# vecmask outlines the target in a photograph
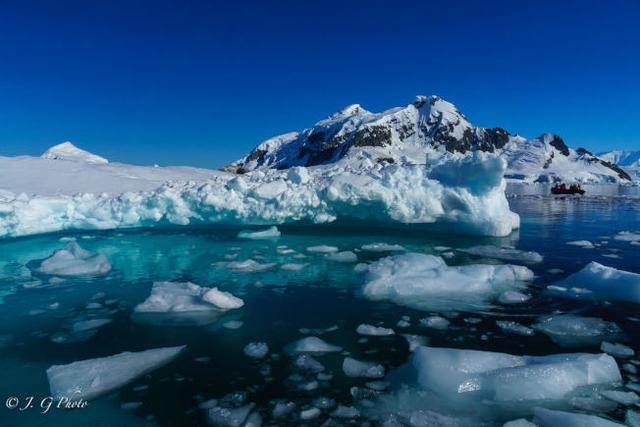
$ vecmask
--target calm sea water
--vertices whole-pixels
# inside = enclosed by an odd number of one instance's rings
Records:
[[[0,398],[0,426],[126,425],[205,425],[205,414],[198,406],[200,402],[238,392],[246,393],[246,402],[254,402],[268,424],[274,400],[287,399],[297,403],[296,414],[324,396],[346,405],[358,404],[352,387],[363,387],[366,380],[346,378],[341,369],[344,354],[331,354],[318,357],[333,377],[312,391],[299,390],[289,358],[282,349],[287,344],[312,332],[349,352],[354,358],[379,361],[389,372],[407,362],[409,355],[407,343],[401,336],[363,338],[355,332],[358,324],[367,323],[395,328],[402,316],[410,316],[412,325],[401,332],[429,336],[431,345],[537,355],[567,352],[540,333],[528,338],[506,334],[496,327],[495,320],[512,319],[529,326],[539,315],[566,311],[615,321],[631,339],[626,343],[640,352],[640,327],[637,306],[607,305],[552,299],[541,294],[542,288],[582,268],[590,260],[640,274],[640,247],[610,239],[619,230],[640,230],[640,199],[624,194],[613,197],[554,198],[531,194],[510,197],[511,208],[521,215],[522,229],[507,238],[476,238],[388,228],[281,227],[282,237],[274,241],[247,241],[236,238],[239,229],[192,228],[56,234],[0,241]],[[497,307],[452,318],[452,326],[444,332],[420,327],[417,320],[430,314],[387,303],[367,301],[358,292],[362,286],[352,264],[332,262],[320,254],[307,253],[306,246],[325,244],[349,251],[373,242],[399,244],[411,251],[437,254],[436,246],[463,248],[477,244],[509,245],[542,253],[545,262],[530,266],[537,276],[529,290],[535,298],[525,306]],[[53,410],[41,415],[37,403],[49,394],[45,370],[52,365],[145,349],[186,344],[189,349],[175,361],[106,396],[101,397],[82,410]],[[144,321],[132,316],[132,309],[149,295],[153,281],[189,281],[226,290],[244,299],[245,307],[198,324]],[[39,261],[65,245],[63,237],[75,237],[83,248],[105,254],[114,267],[106,277],[87,279],[73,278],[51,285],[31,269]],[[237,253],[237,260],[254,259],[263,263],[305,262],[310,265],[298,272],[275,269],[260,273],[231,272],[217,264]],[[99,329],[94,336],[75,342],[56,343],[76,320],[109,317],[113,322]],[[256,362],[242,354],[245,344],[263,340],[278,357]],[[33,395],[35,408],[22,411],[5,409],[4,401],[14,395],[23,401]],[[472,257],[456,251],[447,264],[495,263],[500,261]],[[357,252],[360,262],[373,261],[390,253]],[[598,245],[592,250],[565,244],[573,240],[588,240]],[[622,421],[625,412],[620,407],[599,415]],[[295,259],[293,254],[279,254],[276,247],[285,245],[308,258]],[[499,425],[515,414],[498,412],[491,417]],[[221,326],[232,319],[243,323],[237,330]],[[320,424],[328,418],[327,411],[309,424]],[[597,346],[573,349],[579,351],[598,352]],[[123,409],[122,404],[137,402],[134,409]],[[98,302],[102,308],[86,308],[92,302]],[[292,418],[279,424],[300,424]],[[549,273],[550,269],[561,269],[563,273]],[[352,422],[362,425],[364,417]]]

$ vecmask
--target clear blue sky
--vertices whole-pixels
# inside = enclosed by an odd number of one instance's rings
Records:
[[[262,140],[279,133],[303,129],[348,104],[359,103],[374,112],[409,103],[416,94],[439,94],[457,105],[473,123],[484,126],[500,126],[532,138],[546,131],[560,134],[571,146],[584,146],[595,151],[611,149],[640,149],[640,2],[633,0],[593,1],[334,1],[124,1],[90,2],[10,0],[0,2],[0,155],[39,154],[52,144],[66,140],[113,160],[144,164],[184,164],[217,167],[241,156]]]

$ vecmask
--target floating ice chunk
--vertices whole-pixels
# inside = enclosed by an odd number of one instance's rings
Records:
[[[338,248],[334,246],[322,245],[319,245],[315,246],[311,246],[306,248],[307,252],[320,253],[331,253],[338,252]]]
[[[52,396],[60,397],[64,396],[89,400],[128,384],[143,375],[172,361],[184,350],[184,346],[151,349],[139,352],[126,352],[111,356],[74,362],[66,365],[53,365],[46,371]]]
[[[526,267],[509,265],[484,265],[480,264],[450,267],[440,257],[416,253],[409,253],[383,258],[369,265],[365,272],[363,294],[373,300],[390,300],[399,304],[425,310],[446,310],[483,307],[491,300],[507,290],[517,289],[524,286],[523,281],[533,279],[533,272]]]
[[[490,245],[481,245],[459,250],[466,253],[477,256],[529,264],[538,263],[542,262],[543,258],[539,253],[531,251],[524,251],[512,248],[492,246]]]
[[[383,378],[385,374],[384,368],[382,365],[366,361],[361,361],[348,357],[346,357],[343,362],[342,368],[344,373],[349,377],[356,378]]]
[[[244,301],[228,292],[221,291],[216,287],[214,287],[205,291],[202,295],[202,299],[207,302],[213,305],[222,310],[227,310],[240,308],[244,305]]]
[[[242,321],[234,320],[229,320],[231,321],[224,322],[222,325],[224,328],[233,330],[238,329],[241,327],[242,327],[243,323]]]
[[[191,312],[215,310],[227,310],[243,306],[242,300],[226,292],[222,292],[215,288],[208,288],[199,286],[190,282],[154,282],[150,296],[142,303],[135,307],[134,311],[138,313],[172,313]]]
[[[85,320],[76,322],[72,326],[72,330],[75,332],[82,332],[97,329],[113,321],[110,319],[91,319],[89,320]]]
[[[536,324],[532,325],[533,328],[547,335],[556,343],[564,347],[576,347],[594,345],[598,345],[605,339],[610,339],[621,335],[622,331],[615,323],[602,320],[603,319],[592,317],[585,317],[569,314],[562,315],[553,315],[540,318]]]
[[[591,242],[587,240],[579,240],[575,241],[570,241],[565,244],[580,247],[587,249],[591,249],[595,248],[594,244]]]
[[[296,404],[290,401],[286,402],[281,402],[276,403],[272,412],[272,416],[275,418],[280,418],[285,416],[289,414],[295,410]]]
[[[274,239],[280,237],[281,233],[275,225],[267,229],[258,231],[242,231],[238,234],[238,238],[259,240],[257,239]]]
[[[622,405],[629,406],[634,405],[640,402],[640,397],[634,391],[626,392],[614,390],[601,391],[600,394],[606,398],[611,400]]]
[[[357,255],[351,251],[342,251],[340,252],[330,253],[326,256],[328,260],[337,262],[350,263],[354,263],[358,261]]]
[[[604,354],[589,354],[581,353],[544,356],[518,356],[502,353],[444,348],[418,347],[412,354],[410,363],[417,372],[417,382],[422,388],[430,390],[439,395],[453,399],[466,397],[504,402],[547,400],[561,400],[580,387],[613,384],[619,382],[621,378],[616,362],[611,356]]]
[[[548,269],[547,272],[551,274],[555,274],[555,275],[564,273],[564,270],[559,268],[551,268],[553,269]]]
[[[622,358],[626,358],[633,357],[635,353],[633,349],[625,345],[617,343],[611,343],[603,341],[600,347],[602,351],[615,357]]]
[[[111,265],[105,256],[101,254],[96,254],[83,249],[75,241],[71,241],[62,249],[58,249],[49,257],[42,261],[37,271],[46,274],[61,276],[90,276],[103,275],[107,273],[111,270]]]
[[[623,301],[640,304],[640,274],[625,271],[605,266],[596,262],[591,262],[578,272],[555,284],[566,288],[581,287],[591,291],[585,297],[613,301]],[[557,295],[573,298],[584,298],[585,295],[568,292]]]
[[[280,266],[281,269],[287,271],[299,271],[303,269],[308,266],[308,263],[285,263]]]
[[[339,405],[330,415],[337,418],[343,418],[347,419],[356,418],[360,416],[360,411],[354,407],[348,406]]]
[[[573,413],[542,408],[534,408],[534,424],[540,427],[623,427],[622,424],[616,423],[597,416],[578,413]]]
[[[500,295],[498,299],[500,303],[505,304],[518,304],[523,303],[529,300],[532,296],[516,291],[505,291]]]
[[[372,252],[388,252],[401,251],[405,251],[405,248],[402,246],[397,244],[379,243],[374,243],[370,244],[366,244],[361,246],[361,250]]]
[[[309,409],[301,411],[300,414],[300,418],[303,420],[310,420],[318,417],[321,413],[320,409],[314,407]]]
[[[534,330],[528,327],[514,321],[496,321],[496,324],[505,332],[519,335],[528,336],[534,335]]]
[[[259,412],[255,411],[250,414],[245,423],[243,427],[261,427],[262,425],[262,418]]]
[[[640,233],[636,233],[628,231],[622,231],[618,233],[614,236],[614,240],[629,242],[640,242]]]
[[[640,427],[640,413],[637,412],[632,410],[627,410],[625,420],[626,424],[631,427]]]
[[[275,266],[275,263],[259,263],[254,260],[251,259],[243,261],[233,261],[226,264],[226,267],[231,270],[239,272],[248,272],[250,273],[261,272],[269,270]]]
[[[315,336],[310,336],[301,339],[290,344],[286,348],[287,352],[291,354],[298,353],[322,353],[337,352],[342,351],[341,347],[332,345]]]
[[[254,407],[253,403],[247,405],[235,408],[217,407],[212,408],[207,411],[207,421],[214,426],[225,427],[241,427]]]
[[[251,358],[260,359],[264,358],[269,352],[269,348],[267,344],[263,342],[251,342],[244,347],[244,354]]]
[[[307,354],[302,354],[295,358],[294,364],[295,368],[301,371],[305,372],[318,373],[324,371],[325,367],[318,361],[312,357]]]
[[[443,330],[448,328],[450,324],[449,320],[446,319],[440,316],[430,316],[419,320],[421,326],[433,329]]]
[[[377,327],[372,325],[366,324],[361,324],[357,327],[356,331],[358,334],[368,336],[385,336],[394,335],[395,333],[393,329],[381,327]]]

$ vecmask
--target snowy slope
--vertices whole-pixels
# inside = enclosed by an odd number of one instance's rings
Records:
[[[598,156],[603,159],[620,167],[629,173],[635,180],[640,182],[640,150],[632,151],[612,151],[599,153]]]
[[[356,104],[347,107],[308,129],[275,137],[261,143],[247,156],[228,166],[225,170],[241,173],[251,170],[271,168],[284,169],[294,166],[309,166],[332,163],[345,158],[352,167],[359,167],[370,162],[380,162],[400,164],[434,164],[446,158],[458,158],[476,151],[495,153],[507,161],[506,177],[510,180],[529,182],[546,182],[559,181],[600,183],[611,182],[627,182],[631,179],[623,170],[593,155],[586,150],[569,148],[559,136],[544,134],[533,140],[510,134],[502,128],[484,128],[475,126],[452,104],[436,96],[418,96],[411,104],[379,113],[373,113]]]
[[[85,157],[73,159],[50,159],[30,157],[0,157],[0,237],[18,236],[71,229],[103,229],[170,224],[278,224],[295,221],[322,223],[337,221],[355,223],[365,220],[388,224],[431,224],[435,229],[475,234],[504,236],[519,226],[519,217],[510,210],[505,196],[504,161],[494,156],[479,152],[472,156],[449,159],[431,167],[385,164],[364,160],[356,164],[344,160],[317,167],[296,167],[285,170],[265,169],[240,175],[222,171],[173,167],[147,167],[113,163],[88,163]]]

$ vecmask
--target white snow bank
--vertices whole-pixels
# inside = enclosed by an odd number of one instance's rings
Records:
[[[46,274],[61,276],[90,276],[103,275],[107,273],[111,270],[111,265],[105,256],[101,254],[96,254],[83,249],[74,241],[70,241],[64,248],[56,250],[51,256],[42,261],[37,271]]]
[[[458,250],[472,255],[509,261],[511,261],[530,264],[542,262],[543,258],[539,253],[532,251],[524,251],[512,248],[499,247],[488,245],[482,245]]]
[[[363,293],[368,298],[375,300],[390,300],[398,304],[426,310],[447,310],[483,306],[506,290],[524,287],[523,281],[533,279],[533,272],[526,267],[510,265],[485,265],[479,264],[451,267],[447,266],[443,259],[437,256],[414,253],[408,253],[381,259],[367,266],[365,271]]]
[[[139,352],[125,352],[111,356],[74,362],[66,365],[53,365],[46,371],[52,396],[57,397],[67,397],[71,399],[79,399],[90,400],[130,383],[141,376],[172,361],[184,350],[186,346],[180,346],[152,349]]]
[[[140,313],[178,313],[217,310],[228,310],[241,307],[245,304],[241,299],[234,296],[227,292],[223,292],[215,288],[202,287],[190,282],[154,282],[150,296],[142,303],[136,306],[134,311]]]
[[[578,272],[555,284],[551,291],[555,294],[572,298],[592,298],[611,301],[622,301],[640,304],[640,274],[620,270],[600,264],[596,262],[591,262]],[[578,292],[572,291],[572,288],[585,289],[590,293]],[[562,291],[557,289],[558,287],[566,289],[568,291]]]
[[[255,239],[253,240],[262,239],[272,239],[277,238],[281,236],[281,234],[277,227],[273,226],[267,229],[259,231],[241,231],[238,235],[239,238],[250,239]]]
[[[309,221],[316,223],[362,220],[384,223],[433,224],[461,233],[500,236],[507,235],[519,226],[519,216],[510,210],[504,191],[506,185],[502,177],[504,161],[483,152],[466,158],[447,161],[430,170],[423,166],[373,165],[364,169],[351,169],[346,165],[329,165],[309,169],[309,180],[294,179],[287,171],[272,170],[251,172],[240,176],[222,172],[180,168],[149,168],[110,164],[94,165],[81,162],[53,162],[42,159],[18,158],[0,158],[0,191],[0,226],[0,237],[18,236],[72,229],[107,229],[168,224],[279,224],[296,221]],[[25,184],[25,170],[34,172]]]
[[[450,399],[456,399],[465,397],[503,402],[518,402],[544,400],[562,400],[579,387],[612,384],[621,381],[621,376],[615,361],[611,356],[604,354],[590,354],[580,353],[543,356],[519,356],[503,353],[445,348],[419,347],[412,352],[410,363],[416,371],[417,383],[423,388]]]
[[[576,347],[594,345],[599,346],[603,340],[616,338],[622,334],[622,331],[617,324],[593,317],[585,317],[569,314],[562,315],[554,315],[542,317],[536,324],[532,325],[533,328],[547,335],[556,343],[564,347]]]

